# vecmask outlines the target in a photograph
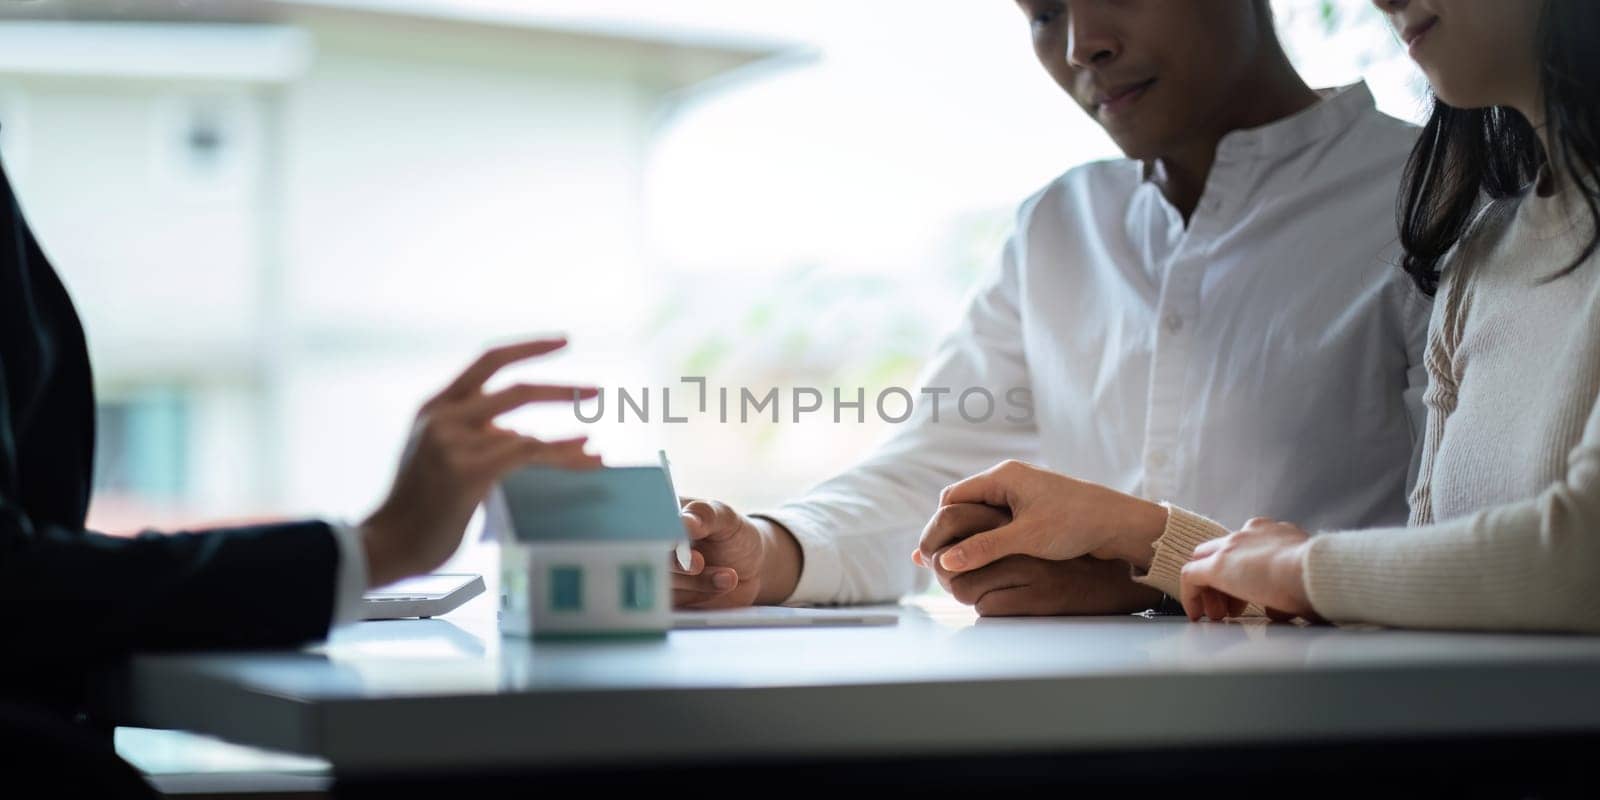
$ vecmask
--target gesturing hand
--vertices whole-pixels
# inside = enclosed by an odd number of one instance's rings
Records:
[[[595,389],[522,383],[485,394],[483,384],[503,367],[565,347],[565,339],[528,341],[487,351],[448,386],[422,406],[406,444],[392,488],[378,509],[359,526],[368,561],[369,585],[376,586],[435,569],[453,553],[474,510],[500,476],[521,467],[538,464],[574,469],[591,469],[601,466],[600,457],[583,452],[586,436],[548,442],[495,425],[496,417],[531,403],[573,401],[578,397],[594,397]]]

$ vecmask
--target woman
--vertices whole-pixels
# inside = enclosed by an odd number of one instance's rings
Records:
[[[456,549],[471,513],[500,475],[531,463],[581,469],[599,466],[580,439],[546,442],[497,427],[495,417],[530,403],[573,399],[574,388],[522,385],[487,393],[482,385],[501,368],[561,348],[561,340],[533,341],[489,351],[421,408],[387,499],[356,527],[314,521],[128,539],[90,533],[84,529],[94,451],[94,401],[84,336],[71,302],[25,222],[4,172],[0,169],[0,603],[5,615],[5,657],[0,660],[0,740],[9,771],[41,776],[66,795],[77,788],[102,797],[147,793],[138,778],[111,756],[104,740],[95,741],[66,721],[82,711],[89,670],[137,650],[182,648],[288,647],[324,637],[333,623],[356,619],[364,590],[437,568]]]
[[[967,571],[1015,552],[1067,559],[1082,555],[1129,561],[1148,583],[1180,596],[1190,619],[1240,614],[1252,603],[1274,616],[1423,627],[1600,631],[1600,287],[1600,55],[1600,5],[1587,0],[1506,3],[1500,0],[1377,0],[1433,84],[1436,106],[1409,164],[1400,201],[1404,267],[1422,290],[1439,293],[1430,327],[1428,417],[1410,527],[1312,535],[1292,524],[1257,518],[1235,533],[1179,508],[1160,506],[1028,466],[1010,463],[946,489],[941,505],[982,504],[1010,509],[1010,522],[969,537],[948,507],[930,524],[916,557],[948,571]]]

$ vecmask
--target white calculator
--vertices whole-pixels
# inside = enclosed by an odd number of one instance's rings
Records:
[[[364,594],[362,607],[364,620],[377,620],[433,617],[448,613],[486,590],[481,574],[430,574],[402,580]]]

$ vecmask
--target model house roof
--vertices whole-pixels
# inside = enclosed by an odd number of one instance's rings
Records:
[[[572,471],[534,466],[511,474],[501,482],[514,537],[522,542],[585,542],[676,541],[686,537],[678,512],[678,503],[665,472],[660,467],[616,467],[587,471]]]

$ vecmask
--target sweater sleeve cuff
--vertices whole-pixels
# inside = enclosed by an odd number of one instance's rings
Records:
[[[786,605],[827,604],[836,602],[843,580],[842,556],[836,538],[825,534],[825,527],[799,509],[790,505],[774,511],[751,515],[781,525],[794,536],[802,552],[802,564],[795,591],[781,604]]]
[[[1163,534],[1153,544],[1153,557],[1148,571],[1141,573],[1136,567],[1132,576],[1135,581],[1158,589],[1169,596],[1177,597],[1180,593],[1182,567],[1188,563],[1196,547],[1206,541],[1228,535],[1230,531],[1218,523],[1168,503],[1162,503],[1169,513]]]

